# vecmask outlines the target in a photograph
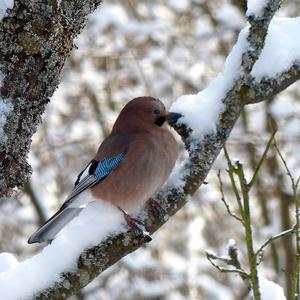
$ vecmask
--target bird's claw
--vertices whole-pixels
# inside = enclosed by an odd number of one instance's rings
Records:
[[[144,224],[139,220],[131,216],[122,209],[119,206],[119,209],[123,214],[125,220],[128,226],[132,229],[136,236],[145,239],[146,242],[150,242],[152,239],[149,233],[150,232],[147,232]]]

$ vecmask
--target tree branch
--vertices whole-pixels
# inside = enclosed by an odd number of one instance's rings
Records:
[[[277,94],[284,90],[295,82],[300,79],[300,61],[293,64],[289,69],[279,74],[274,78],[265,77],[259,82],[254,82],[254,80],[251,80],[251,84],[249,84],[251,87],[245,94],[242,100],[244,104],[252,104],[262,102],[262,101],[271,99]]]

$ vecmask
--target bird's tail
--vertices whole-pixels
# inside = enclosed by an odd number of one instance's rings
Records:
[[[53,240],[58,232],[67,224],[74,218],[78,215],[83,208],[75,207],[69,207],[65,208],[62,208],[54,215],[38,230],[29,238],[28,243],[30,244],[35,243],[39,243]]]

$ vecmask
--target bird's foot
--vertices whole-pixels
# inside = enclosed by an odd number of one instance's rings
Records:
[[[149,198],[146,203],[147,206],[150,207],[151,211],[152,209],[153,211],[158,217],[166,215],[166,211],[165,210],[157,201],[152,198]]]
[[[123,214],[125,220],[127,224],[134,232],[138,237],[140,237],[144,238],[146,242],[150,242],[152,239],[148,232],[146,231],[145,226],[142,222],[135,218],[131,216],[121,208],[119,206],[118,208]]]

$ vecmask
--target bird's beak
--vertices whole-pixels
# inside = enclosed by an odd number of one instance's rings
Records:
[[[182,117],[182,116],[184,116],[179,113],[169,112],[165,115],[167,116],[165,117],[167,122],[171,124],[172,124],[176,123],[178,119]]]

